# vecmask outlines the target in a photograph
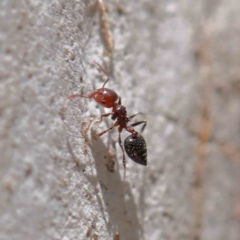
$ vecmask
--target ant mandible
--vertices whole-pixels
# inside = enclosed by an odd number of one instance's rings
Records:
[[[116,120],[113,126],[102,132],[97,135],[99,137],[103,135],[114,128],[114,127],[118,127],[118,132],[119,134],[118,141],[122,151],[123,157],[123,162],[124,170],[126,170],[126,159],[124,149],[125,148],[126,153],[131,159],[137,163],[142,165],[147,166],[147,148],[146,143],[142,135],[137,132],[133,127],[138,125],[143,124],[141,131],[142,132],[146,126],[147,122],[145,120],[136,122],[132,124],[128,125],[132,118],[139,114],[139,112],[132,115],[128,117],[127,114],[126,107],[121,104],[121,97],[118,96],[116,92],[112,90],[104,87],[110,79],[107,73],[101,65],[94,61],[94,64],[105,74],[107,78],[102,87],[94,91],[88,96],[84,96],[77,94],[72,95],[67,98],[70,99],[77,97],[81,97],[84,98],[93,99],[99,104],[106,108],[112,108],[112,112],[104,114],[102,114],[100,120],[96,123],[102,123],[103,117],[107,117],[111,115],[111,120]],[[131,133],[124,141],[124,148],[123,147],[121,135],[123,129]],[[88,145],[91,141],[91,140],[85,144]]]

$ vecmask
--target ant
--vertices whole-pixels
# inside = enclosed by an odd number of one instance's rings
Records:
[[[128,117],[127,114],[126,107],[121,104],[121,97],[118,96],[116,92],[112,90],[104,87],[109,80],[109,76],[105,70],[101,65],[94,61],[93,63],[105,74],[107,78],[104,83],[102,87],[94,91],[88,96],[84,96],[77,94],[72,95],[67,98],[70,99],[77,97],[87,98],[90,99],[94,99],[97,103],[106,108],[112,108],[112,112],[103,114],[101,116],[100,121],[97,121],[97,123],[101,123],[104,117],[112,116],[111,117],[112,120],[116,120],[113,126],[102,132],[97,135],[99,137],[103,135],[111,130],[115,127],[118,127],[118,134],[119,132],[118,142],[121,148],[123,155],[123,164],[125,172],[126,170],[126,161],[125,152],[126,152],[131,159],[137,163],[142,165],[147,166],[147,148],[146,143],[142,135],[137,132],[133,127],[138,125],[143,124],[141,132],[146,128],[147,121],[139,121],[132,124],[128,125],[132,118],[139,114],[143,114],[138,112]],[[121,135],[123,129],[131,133],[124,141],[124,147],[123,146],[122,142]],[[85,146],[89,144],[93,140],[90,140]]]

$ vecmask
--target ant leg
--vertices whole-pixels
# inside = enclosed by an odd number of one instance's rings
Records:
[[[106,130],[102,132],[97,135],[99,137],[103,135],[114,128],[114,127],[118,126],[115,124]],[[89,145],[94,139],[92,139],[88,141],[84,146],[84,148],[86,148],[88,144]]]
[[[102,114],[99,121],[96,121],[96,123],[101,123],[103,119],[103,117],[107,117],[115,113],[112,112],[110,113]]]
[[[100,64],[95,61],[92,62],[96,65],[97,65],[98,68],[105,74],[107,78],[102,87],[103,88],[104,88],[106,84],[109,80],[109,76],[105,70]]]
[[[130,120],[139,114],[142,115],[146,116],[144,115],[146,114],[142,112],[138,112],[134,114],[127,118],[131,119]]]
[[[144,121],[140,121],[132,124],[130,126],[134,127],[135,126],[142,124],[144,124],[142,128],[141,127],[141,132],[143,132],[147,124],[147,122],[145,119]]]
[[[125,180],[126,172],[126,159],[124,149],[122,143],[121,137],[121,133],[119,130],[119,136],[118,141],[122,151],[123,156],[123,160],[124,172],[124,178]]]
[[[121,97],[119,97],[118,105],[121,105]]]
[[[82,134],[85,138],[90,127],[91,126],[94,119],[95,118],[90,118],[90,120],[86,128],[82,131]]]
[[[106,130],[102,132],[97,135],[99,137],[103,135],[114,128],[114,127],[118,126],[115,124]]]

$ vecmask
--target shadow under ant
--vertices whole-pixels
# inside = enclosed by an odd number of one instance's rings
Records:
[[[85,176],[90,184],[93,186],[99,208],[102,213],[103,220],[104,220],[108,231],[110,235],[118,234],[123,239],[140,240],[143,235],[143,228],[138,218],[138,210],[130,187],[127,181],[123,182],[118,168],[119,165],[117,161],[116,157],[111,156],[111,161],[114,161],[115,168],[111,171],[108,166],[109,156],[109,148],[104,143],[100,137],[98,140],[93,142],[85,152],[86,156],[91,149],[92,156],[94,160],[91,164],[93,172],[94,164],[97,172],[96,177],[92,174],[91,176]],[[87,164],[81,164],[72,149],[69,139],[67,142],[71,155],[76,163],[75,170],[82,172]],[[91,130],[91,135],[94,139],[94,130]],[[101,192],[99,194],[98,184],[100,184]]]
[[[101,139],[98,139],[98,141],[94,141],[90,147],[93,156],[98,178],[101,188],[102,196],[104,203],[102,201],[99,195],[97,193],[97,200],[105,220],[108,231],[113,234],[118,233],[122,239],[140,240],[143,233],[143,229],[139,221],[137,214],[138,211],[130,188],[127,182],[123,182],[120,175],[119,171],[115,170],[113,174],[106,166],[109,153],[105,145]],[[108,214],[109,221],[106,220],[107,218],[104,213],[104,209],[103,204],[105,205],[106,210]],[[114,159],[115,163],[116,163],[116,159]],[[125,199],[127,194],[127,200]]]

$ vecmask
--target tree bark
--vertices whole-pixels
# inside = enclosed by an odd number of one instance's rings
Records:
[[[198,1],[183,0],[179,1],[159,1],[155,0],[141,1],[62,0],[56,1],[16,0],[2,0],[0,4],[0,142],[0,240],[63,239],[165,240],[169,239],[238,240],[240,236],[240,136],[239,131],[240,107],[240,74],[239,70],[240,54],[240,5],[238,0],[210,1],[206,0]],[[87,96],[94,90],[101,87],[106,77],[93,63],[94,60],[103,65],[110,78],[106,87],[116,91],[130,115],[138,111],[145,114],[137,116],[135,121],[147,120],[147,126],[143,134],[148,146],[148,167],[140,166],[127,158],[127,170],[125,180],[121,149],[118,144],[118,132],[116,128],[85,147],[88,141],[113,124],[112,120],[107,118],[100,124],[94,123],[109,110],[101,107],[92,99],[79,98],[67,99],[72,93]],[[123,132],[122,141],[129,133]]]

